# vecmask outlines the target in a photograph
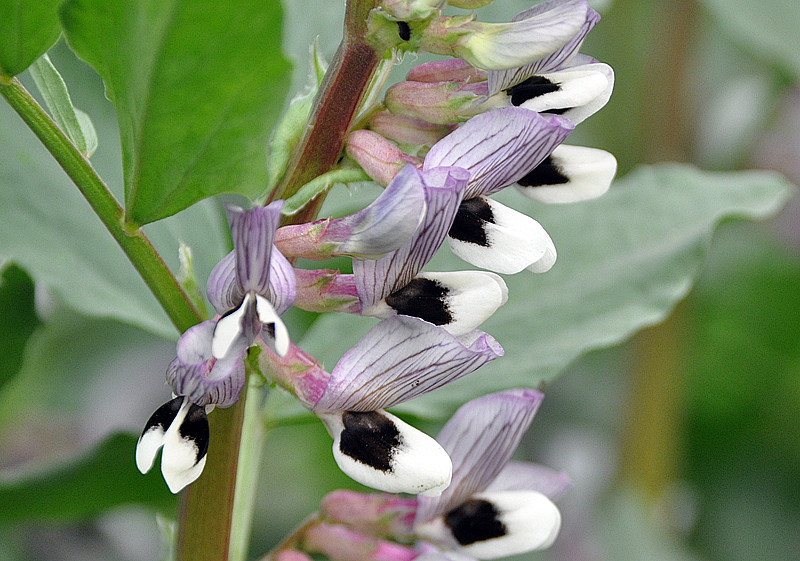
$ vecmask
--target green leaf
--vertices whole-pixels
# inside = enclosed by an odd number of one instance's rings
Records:
[[[0,275],[0,350],[0,388],[19,371],[22,364],[23,354],[27,341],[40,322],[36,313],[34,302],[34,285],[32,280],[24,270],[12,264],[5,267]]]
[[[283,103],[289,66],[281,54],[281,6],[277,0],[237,0],[222,3],[211,0],[145,0],[124,3],[113,0],[68,0],[61,9],[62,23],[70,46],[102,75],[107,93],[117,110],[123,150],[127,221],[142,225],[171,215],[204,198],[223,192],[237,192],[253,197],[263,192],[266,184],[266,148],[270,127]]]
[[[75,108],[70,97],[66,84],[46,53],[34,62],[30,69],[30,73],[46,104],[54,120],[79,151],[89,158],[97,148],[97,136],[90,118],[86,113]]]
[[[0,4],[0,74],[13,76],[23,71],[53,45],[59,37],[60,29],[57,13],[58,5],[64,0],[3,0]]]
[[[139,504],[165,511],[175,509],[175,496],[169,493],[157,469],[144,476],[135,468],[134,453],[137,437],[129,434],[116,434],[109,437],[92,449],[69,462],[33,472],[4,477],[0,482],[0,524],[16,523],[30,520],[47,521],[61,521],[83,519],[95,516],[110,508],[127,504]]]
[[[169,338],[178,336],[173,326],[133,267],[69,179],[13,111],[5,104],[0,104],[0,240],[0,256],[20,265],[43,287],[51,290],[73,309],[90,316],[115,318]],[[215,202],[207,201],[164,221],[146,227],[146,232],[173,271],[178,271],[178,248],[181,240],[192,247],[194,268],[201,282],[205,281],[210,270],[229,250],[229,236],[225,219]]]
[[[797,24],[800,19],[800,3],[795,0],[769,0],[762,2],[753,2],[746,0],[703,0],[703,4],[722,28],[726,30],[736,42],[752,50],[766,62],[779,64],[785,71],[792,74],[796,79],[800,78],[800,36],[797,32]]]
[[[765,172],[711,173],[678,164],[644,167],[616,182],[608,193],[596,200],[572,205],[539,205],[508,189],[496,198],[539,220],[552,237],[560,255],[554,268],[541,276],[525,272],[506,278],[510,301],[480,328],[494,336],[505,347],[505,356],[467,377],[398,408],[422,417],[443,417],[469,399],[498,390],[521,386],[534,387],[554,379],[571,361],[587,351],[616,344],[643,327],[661,321],[690,288],[698,272],[715,226],[726,217],[762,218],[776,212],[794,190],[780,174]],[[331,368],[341,356],[368,328],[371,322],[358,318],[328,314],[316,321],[303,341],[304,348]],[[472,267],[454,258],[445,248],[425,269],[431,271],[468,269]]]

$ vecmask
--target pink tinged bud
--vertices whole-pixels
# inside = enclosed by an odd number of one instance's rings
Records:
[[[396,114],[386,111],[375,114],[370,122],[370,128],[376,133],[401,145],[411,146],[432,145],[444,137],[456,128],[455,124],[437,124],[403,114]]]
[[[447,81],[443,82],[415,82],[407,81],[396,84],[388,89],[385,96],[386,107],[393,113],[399,113],[422,119],[432,123],[445,124],[461,121],[473,113],[472,109],[488,94],[488,86],[486,82]]]
[[[391,142],[375,132],[364,130],[357,130],[349,134],[346,141],[346,153],[358,163],[370,177],[382,186],[388,185],[398,172],[406,165],[410,163],[418,167],[422,163],[419,159],[408,155]]]
[[[483,6],[490,4],[493,0],[448,0],[448,5],[459,8],[466,9],[476,9]]]
[[[312,270],[296,269],[297,285],[297,294],[294,305],[303,310],[320,313],[329,312],[341,312],[355,314],[360,314],[361,308],[353,275],[343,274],[336,270]]]
[[[418,556],[418,552],[410,547],[366,536],[344,526],[324,523],[320,523],[311,527],[305,532],[303,544],[305,549],[310,552],[323,554],[333,561],[411,561]]]
[[[429,82],[431,83],[447,81],[478,82],[487,80],[487,73],[470,65],[466,62],[457,58],[449,58],[442,60],[429,62],[417,65],[409,71],[406,77],[408,81]]]
[[[311,557],[304,553],[296,550],[283,550],[276,553],[274,557],[275,561],[312,561]]]
[[[416,512],[417,501],[413,499],[407,499],[390,494],[374,493],[369,494],[346,490],[337,490],[326,495],[321,502],[321,511],[325,519],[346,525],[368,535],[388,537],[403,539],[411,535],[413,523]]]
[[[334,243],[324,243],[323,238],[332,220],[328,218],[313,222],[282,227],[277,230],[274,243],[283,254],[295,258],[304,258],[314,260],[320,260],[330,258],[338,244]]]
[[[297,397],[306,407],[311,408],[314,403],[318,402],[324,392],[331,375],[323,369],[315,359],[293,344],[291,344],[286,356],[280,357],[267,348],[263,348],[259,356],[259,364],[262,372],[272,373],[273,377],[270,381],[276,383]]]

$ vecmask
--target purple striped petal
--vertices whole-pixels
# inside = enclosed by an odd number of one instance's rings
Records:
[[[243,299],[244,293],[236,278],[235,253],[232,251],[219,261],[210,274],[206,285],[208,299],[219,315],[223,315],[228,311],[237,307]]]
[[[246,211],[238,207],[230,206],[228,210],[230,219],[234,250],[236,256],[235,261],[237,282],[245,292],[252,291],[264,295],[268,293],[269,285],[269,270],[271,251],[275,232],[280,222],[280,210],[283,205],[283,201],[276,201],[265,207],[256,207]]]
[[[537,74],[557,69],[566,64],[576,55],[581,47],[586,36],[600,19],[600,15],[589,7],[585,22],[576,35],[562,47],[553,53],[524,66],[503,70],[488,70],[489,96]],[[518,21],[547,10],[553,3],[560,3],[560,0],[538,4],[514,17],[511,21]]]
[[[171,385],[176,395],[186,396],[191,402],[200,405],[214,404],[224,408],[236,402],[245,381],[245,375],[242,356],[246,348],[246,342],[238,341],[233,344],[237,347],[230,350],[224,359],[217,360],[211,355],[212,341],[217,321],[207,320],[190,328],[182,335],[177,344],[177,357],[171,362],[166,373],[167,383]]]
[[[466,169],[470,175],[464,199],[494,193],[515,182],[533,169],[545,158],[567,137],[574,127],[570,121],[557,115],[541,115],[522,108],[508,107],[489,111],[475,117],[433,146],[426,156],[423,165],[423,171],[440,166],[454,166]]]
[[[408,283],[434,255],[441,245],[445,238],[457,211],[468,176],[467,172],[458,168],[438,168],[420,172],[412,166],[406,166],[394,181],[407,182],[416,182],[424,186],[426,210],[424,219],[410,240],[397,250],[378,260],[353,260],[353,269],[359,296],[364,308],[374,305],[390,294]]]
[[[437,498],[420,497],[416,523],[424,522],[462,503],[474,494],[483,490],[496,478],[513,454],[531,422],[543,398],[543,393],[528,389],[515,389],[496,393],[472,400],[457,410],[436,438],[447,451],[453,461],[454,470],[451,485]]]
[[[587,18],[587,14],[590,9],[586,0],[554,0],[535,7],[521,14],[513,22],[502,24],[474,24],[476,32],[466,35],[453,48],[454,54],[478,68],[498,70],[523,66],[549,55],[560,49],[580,31]]]
[[[506,465],[486,489],[486,493],[517,490],[532,490],[540,492],[552,500],[559,498],[572,484],[570,477],[564,472],[531,462],[510,461]]]
[[[281,316],[292,306],[296,296],[296,280],[295,271],[291,264],[276,247],[273,247],[270,263],[269,282],[269,299],[277,315]]]
[[[470,343],[466,344],[443,329],[419,319],[405,316],[397,316],[378,323],[351,349],[342,358],[333,370],[325,392],[313,409],[322,411],[329,410],[371,411],[393,406],[433,390],[470,373],[503,354],[502,348],[490,335],[476,330],[469,335]]]

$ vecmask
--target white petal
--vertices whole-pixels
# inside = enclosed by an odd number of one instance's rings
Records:
[[[555,540],[561,527],[561,516],[557,506],[544,495],[535,491],[510,491],[506,492],[480,494],[473,497],[491,502],[499,513],[499,519],[506,528],[506,536],[477,542],[458,549],[461,551],[478,559],[493,559],[548,548]]]
[[[554,542],[560,529],[561,517],[558,508],[544,495],[535,491],[508,491],[504,492],[476,494],[462,504],[448,512],[416,527],[415,532],[418,536],[433,542],[441,547],[451,549],[478,559],[494,559],[547,548]]]
[[[260,295],[256,295],[256,308],[259,320],[264,325],[272,325],[274,333],[274,350],[278,356],[283,357],[287,355],[290,345],[290,340],[287,328],[268,300]]]
[[[501,305],[505,304],[508,298],[508,290],[506,284],[501,277],[493,273],[485,271],[459,271],[455,272],[422,273],[417,277],[435,281],[447,289],[444,305],[452,317],[452,322],[441,326],[457,337],[472,332],[495,312]]]
[[[220,359],[225,357],[236,339],[243,335],[243,330],[242,319],[249,305],[251,296],[248,292],[238,309],[220,318],[215,327],[212,342],[212,354],[215,358]]]
[[[194,405],[186,400],[178,414],[164,436],[164,443],[161,461],[161,468],[162,474],[171,492],[176,493],[197,479],[202,472],[207,456],[199,447],[194,439],[182,433],[181,428],[190,409]]]
[[[610,187],[617,170],[617,161],[613,155],[603,150],[581,146],[559,145],[540,166],[548,166],[550,171],[541,177],[557,178],[558,183],[539,184],[540,181],[552,181],[554,180],[538,179],[536,170],[524,178],[516,185],[518,190],[528,198],[545,203],[569,203],[592,199],[604,194]]]
[[[550,73],[542,74],[540,78],[544,78],[551,83],[558,86],[558,90],[533,97],[521,103],[521,107],[541,113],[562,110],[561,114],[575,124],[579,123],[596,112],[607,103],[613,89],[614,77],[611,67],[602,63],[592,63]]]
[[[528,270],[535,273],[543,273],[549,271],[555,263],[557,259],[557,254],[555,246],[552,241],[548,237],[545,253],[537,260],[525,268]]]
[[[147,473],[153,466],[158,450],[163,445],[165,432],[159,425],[148,430],[141,435],[137,443],[135,455],[137,468],[142,474]]]
[[[449,485],[452,474],[452,464],[448,455],[434,439],[391,414],[382,410],[360,413],[346,412],[318,413],[334,439],[333,448],[334,457],[341,470],[358,482],[378,490],[393,493],[401,492],[434,496],[439,494]]]
[[[471,224],[481,231],[456,233],[452,228],[447,240],[451,250],[462,259],[474,265],[505,274],[513,274],[533,266],[550,268],[555,260],[555,247],[548,234],[538,222],[527,216],[488,198],[483,197],[479,199],[487,204],[492,218]],[[456,234],[460,239],[453,238]]]

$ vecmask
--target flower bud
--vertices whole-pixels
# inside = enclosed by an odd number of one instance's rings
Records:
[[[318,313],[333,312],[341,312],[355,314],[362,312],[353,275],[342,274],[337,270],[312,270],[298,269],[296,273],[297,279],[297,296],[294,305],[301,309]]]
[[[346,141],[346,153],[357,162],[371,178],[381,185],[387,186],[401,169],[410,163],[416,166],[421,164],[420,160],[408,155],[391,142],[375,132],[364,130],[356,130],[349,134]]]
[[[373,116],[369,125],[370,129],[384,137],[405,146],[413,146],[432,145],[455,129],[455,125],[430,123],[424,120],[406,115],[382,111]]]
[[[376,493],[363,493],[347,490],[337,490],[326,495],[321,502],[321,511],[325,519],[346,525],[368,535],[385,536],[396,538],[406,538],[411,535],[413,522],[416,512],[417,501],[413,499],[407,499],[390,494]]]
[[[487,95],[488,89],[486,82],[479,82],[475,83],[463,81],[430,82],[418,82],[406,81],[397,83],[388,89],[385,96],[386,107],[393,113],[399,113],[422,119],[431,123],[446,124],[461,121],[474,112],[469,109],[475,105]]]
[[[411,21],[424,19],[436,12],[447,3],[445,0],[382,0],[378,7],[383,9],[389,16],[399,21]]]
[[[417,65],[410,70],[406,77],[408,81],[431,82],[456,81],[478,82],[487,80],[487,72],[473,67],[463,60],[456,58],[449,58],[442,60],[429,62]]]
[[[332,561],[411,561],[418,556],[418,552],[410,547],[363,535],[345,526],[330,524],[322,522],[309,527],[304,533],[303,546],[311,552],[323,554]]]

